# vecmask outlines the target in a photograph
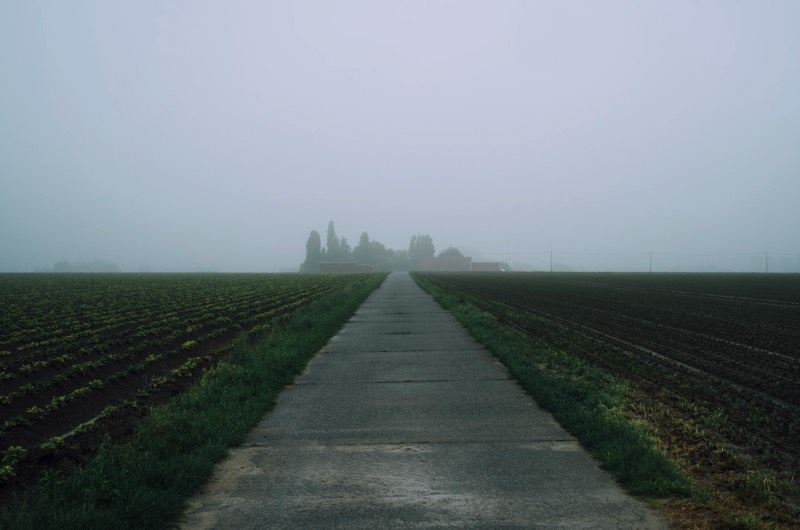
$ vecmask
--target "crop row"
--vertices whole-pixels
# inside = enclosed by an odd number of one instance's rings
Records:
[[[0,275],[0,416],[0,450],[13,456],[59,436],[127,400],[142,397],[183,376],[225,351],[235,337],[243,333],[265,333],[315,299],[364,279],[366,275],[173,274],[151,275],[47,275]]]
[[[4,275],[1,282],[5,294],[0,300],[0,350],[7,355],[45,348],[50,352],[58,352],[58,345],[74,345],[76,341],[133,331],[141,333],[148,322],[162,323],[171,320],[185,320],[186,316],[197,318],[203,315],[203,308],[207,314],[214,314],[226,303],[234,303],[241,306],[249,301],[259,302],[269,297],[280,299],[291,291],[303,291],[303,278],[299,278],[290,285],[277,285],[265,284],[248,287],[232,283],[238,276],[217,278],[213,275],[199,275],[189,278],[178,275],[133,275],[129,276],[97,275],[78,276],[50,275],[37,276],[35,283],[24,275]],[[166,282],[170,278],[183,286],[183,291],[171,290]]]
[[[426,274],[428,281],[492,313],[498,321],[552,347],[566,350],[625,378],[675,413],[712,429],[725,439],[728,447],[740,447],[774,461],[775,465],[800,471],[800,316],[800,275],[690,275],[634,274],[473,274]]]

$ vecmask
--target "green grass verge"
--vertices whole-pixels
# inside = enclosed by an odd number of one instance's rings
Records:
[[[62,529],[163,528],[175,521],[182,511],[186,501],[210,476],[216,463],[226,455],[228,448],[239,444],[273,404],[280,391],[300,373],[310,359],[341,327],[364,300],[384,279],[386,275],[375,275],[366,281],[352,285],[312,303],[287,324],[274,331],[270,336],[254,344],[244,339],[237,342],[229,359],[205,375],[201,384],[166,404],[156,408],[143,420],[130,443],[103,445],[95,459],[83,468],[74,470],[66,476],[46,476],[22,499],[5,509],[0,517],[0,528],[29,529],[56,528]]]
[[[625,417],[624,411],[627,404],[629,388],[624,381],[567,352],[533,340],[524,334],[500,324],[495,316],[473,304],[465,293],[452,293],[442,289],[421,275],[413,274],[414,278],[421,287],[434,296],[438,303],[453,314],[477,340],[486,346],[506,367],[523,388],[591,453],[622,484],[633,494],[650,498],[670,496],[685,497],[691,493],[691,483],[658,447],[654,438],[646,427]],[[504,312],[514,310],[503,305]]]

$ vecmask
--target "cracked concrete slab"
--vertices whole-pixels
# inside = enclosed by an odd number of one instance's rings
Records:
[[[214,477],[190,503],[182,519],[181,528],[664,528],[665,524],[644,505],[627,495],[578,444],[511,379],[503,366],[469,336],[451,315],[444,311],[405,274],[395,273],[363,304],[338,336],[315,357],[304,372],[280,397],[274,409],[216,471]]]

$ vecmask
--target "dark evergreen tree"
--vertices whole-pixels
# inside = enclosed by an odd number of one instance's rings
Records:
[[[325,261],[332,262],[346,262],[352,260],[351,249],[346,239],[337,237],[333,221],[331,221],[328,226],[326,239],[327,243],[327,246],[325,254]]]
[[[431,236],[425,235],[419,236],[417,241],[418,245],[418,254],[420,258],[430,258],[434,257],[435,253],[435,248]]]
[[[408,255],[412,268],[416,268],[422,259],[433,258],[435,254],[435,248],[431,236],[427,235],[412,236],[409,247]]]
[[[327,230],[326,244],[327,246],[326,252],[328,261],[337,261],[340,253],[339,250],[339,241],[337,237],[333,221],[330,221]]]
[[[338,261],[348,262],[352,260],[352,250],[346,238],[343,237],[339,239],[338,249],[339,253]]]
[[[306,244],[306,259],[300,267],[300,272],[319,272],[319,263],[323,261],[325,254],[321,246],[321,236],[316,230],[312,230]]]
[[[358,244],[353,250],[352,254],[353,260],[357,263],[373,265],[370,245],[371,243],[367,232],[363,232],[361,236]]]
[[[439,254],[439,258],[448,258],[453,257],[460,258],[464,257],[462,253],[455,247],[450,246]]]
[[[369,264],[373,266],[373,270],[377,271],[386,272],[393,271],[391,261],[389,258],[389,250],[381,243],[374,240],[370,242],[370,249],[369,254],[370,260]]]

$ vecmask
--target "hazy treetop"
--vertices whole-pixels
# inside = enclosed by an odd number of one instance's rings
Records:
[[[587,263],[611,253],[642,266],[648,252],[707,255],[722,264],[739,253],[755,263],[764,251],[798,253],[800,178],[800,2],[793,0],[632,2],[625,0],[533,1],[414,0],[399,2],[347,1],[213,2],[190,0],[125,2],[40,0],[0,2],[0,271],[31,270],[63,260],[114,262],[124,270],[275,270],[302,262],[308,233],[335,218],[338,233],[355,239],[364,231],[390,248],[407,248],[410,234],[431,233],[440,249],[453,245],[474,257],[542,264],[548,251],[573,252]]]

